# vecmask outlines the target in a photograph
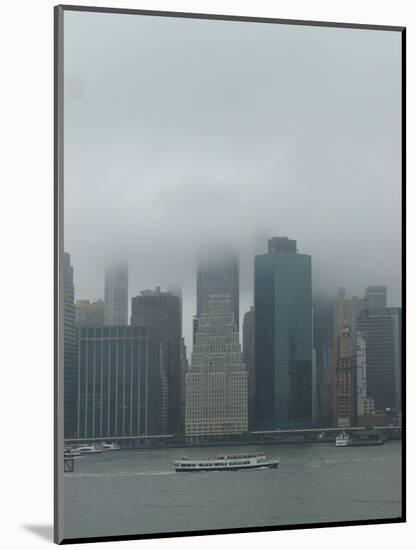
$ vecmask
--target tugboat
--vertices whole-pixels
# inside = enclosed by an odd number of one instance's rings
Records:
[[[279,459],[270,459],[262,452],[246,454],[236,454],[218,455],[213,458],[195,458],[183,457],[175,460],[174,465],[176,472],[182,472],[211,471],[228,471],[248,469],[271,468],[276,469],[279,465]]]

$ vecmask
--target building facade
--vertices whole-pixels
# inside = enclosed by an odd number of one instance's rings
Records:
[[[283,237],[274,237],[268,241],[268,253],[255,257],[254,305],[255,313],[255,420],[257,429],[295,428],[310,427],[312,420],[312,309],[311,286],[311,256],[297,253],[296,241]]]
[[[104,324],[107,326],[124,326],[128,324],[128,268],[127,263],[119,263],[107,267],[105,274],[105,289],[104,312]]]
[[[162,382],[162,392],[164,407],[161,412],[161,422],[167,432],[176,433],[181,431],[181,414],[180,395],[181,373],[181,298],[170,292],[164,292],[158,287],[154,290],[144,290],[137,296],[132,298],[132,306],[131,325],[144,326],[151,328],[162,344],[162,366],[161,381],[165,380],[165,386]]]
[[[228,295],[211,295],[201,314],[190,366],[186,375],[186,406],[185,425],[186,437],[193,439],[200,439],[246,432],[248,428],[247,415],[247,370],[242,358],[237,329],[234,319],[232,299]]]
[[[187,355],[187,349],[184,338],[181,336],[180,359],[181,368],[180,377],[180,432],[183,433],[185,432],[185,415],[186,393],[186,375],[189,369],[189,365]]]
[[[357,322],[357,327],[365,339],[366,343],[366,365],[367,391],[370,397],[374,399],[374,407],[377,412],[383,412],[387,409],[393,409],[399,411],[401,406],[400,399],[401,382],[399,378],[401,370],[401,308],[378,308],[363,310]]]
[[[78,381],[78,417],[77,432],[79,438],[89,438],[146,435],[160,434],[159,412],[160,402],[160,378],[161,348],[160,341],[152,336],[151,331],[144,327],[119,326],[113,327],[79,328]]]
[[[64,315],[64,413],[64,438],[74,437],[76,433],[77,417],[77,334],[75,320],[74,287],[73,276],[73,268],[71,264],[70,254],[64,252],[63,274]]]
[[[335,412],[336,416],[334,426],[341,428],[347,428],[356,425],[356,375],[355,368],[356,364],[355,349],[353,343],[355,339],[347,322],[346,322],[337,343],[336,372],[335,371],[336,381],[336,405]]]
[[[89,327],[104,326],[104,302],[101,300],[92,303],[88,300],[78,300],[75,302],[76,316],[76,323],[77,327]]]
[[[363,391],[364,381],[362,377],[364,371],[361,367],[361,379],[358,381],[357,360],[357,349],[358,319],[366,305],[365,299],[354,296],[347,298],[345,288],[339,287],[334,309],[333,344],[331,360],[332,361],[333,387],[332,426],[337,427],[355,426],[357,421],[358,391]],[[363,342],[361,336],[361,347],[366,346]],[[360,400],[367,396],[361,393]]]
[[[330,394],[331,386],[331,375],[328,347],[329,339],[333,337],[334,327],[334,301],[326,297],[319,296],[315,297],[313,308],[313,342],[315,369],[316,373],[313,382],[313,421],[314,425],[322,427],[327,427],[331,425],[331,412],[330,408],[331,402]]]
[[[254,428],[255,382],[255,342],[254,319],[254,307],[250,307],[249,311],[246,312],[243,319],[243,327],[242,331],[243,335],[243,360],[246,366],[247,370],[248,398],[248,424],[250,430]]]

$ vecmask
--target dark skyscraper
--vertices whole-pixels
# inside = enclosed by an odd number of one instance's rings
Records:
[[[357,328],[362,334],[366,343],[366,372],[367,392],[373,398],[376,411],[382,412],[387,408],[400,410],[400,381],[401,365],[401,308],[377,308],[375,309],[366,309],[362,311],[357,321]]]
[[[243,360],[247,368],[248,407],[248,421],[249,429],[252,429],[254,425],[254,409],[255,387],[255,342],[254,319],[254,308],[250,306],[250,310],[246,312],[244,316],[242,329],[243,337]]]
[[[197,318],[200,317],[204,306],[208,304],[210,296],[216,294],[226,295],[230,296],[235,322],[239,331],[239,265],[238,256],[234,253],[222,251],[216,254],[214,253],[200,258],[198,263],[197,280]]]
[[[73,275],[73,269],[70,259],[70,254],[64,252],[64,276],[63,274],[64,282],[64,433],[65,437],[74,437],[76,433],[77,413],[77,336],[75,320],[74,290]]]
[[[162,413],[162,425],[165,425],[167,430],[172,433],[180,431],[180,416],[181,412],[180,397],[181,375],[181,302],[179,297],[170,292],[162,292],[158,286],[154,291],[148,290],[142,291],[140,295],[132,298],[132,309],[131,324],[149,327],[160,340],[162,347],[162,365],[161,380],[166,379],[166,401],[167,408]]]
[[[113,327],[81,328],[79,342],[79,388],[78,411],[78,433],[80,438],[145,435],[152,435],[160,433],[159,413],[160,401],[160,377],[161,346],[159,340],[152,337],[151,331],[144,327],[119,326]]]
[[[274,237],[268,241],[268,253],[255,257],[255,278],[254,299],[255,321],[255,406],[256,428],[263,429],[306,427],[311,425],[312,417],[312,312],[311,289],[311,256],[297,253],[296,242],[285,237]]]

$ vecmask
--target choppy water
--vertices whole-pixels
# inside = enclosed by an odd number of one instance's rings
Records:
[[[328,444],[233,447],[120,451],[82,457],[77,460],[76,473],[65,475],[64,515],[65,519],[64,538],[70,538],[263,526],[339,521],[346,521],[397,517],[401,516],[401,442],[393,441],[382,446],[338,448]],[[188,456],[214,456],[222,452],[252,452],[257,450],[265,451],[268,455],[281,458],[279,469],[224,472],[177,473],[173,471],[173,460],[184,454]]]

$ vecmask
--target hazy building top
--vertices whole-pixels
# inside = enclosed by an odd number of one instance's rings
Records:
[[[365,293],[365,301],[369,309],[381,309],[387,307],[387,290],[386,286],[382,286],[378,285],[379,286],[367,286]]]
[[[145,296],[178,296],[173,293],[174,292],[168,291],[162,291],[160,286],[156,286],[155,290],[147,289],[140,291],[140,295]]]
[[[294,253],[298,252],[296,246],[298,241],[290,239],[285,236],[283,237],[273,237],[268,240],[268,249],[269,253],[277,252]]]

